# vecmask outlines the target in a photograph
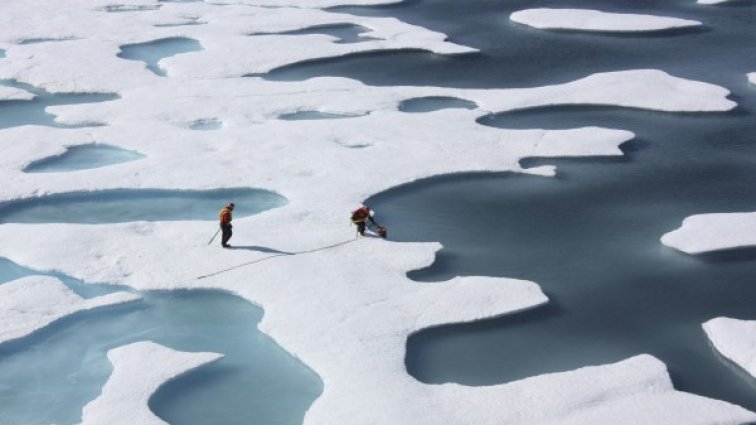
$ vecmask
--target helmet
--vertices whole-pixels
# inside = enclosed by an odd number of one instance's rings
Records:
[[[234,208],[235,206],[235,204],[233,203],[228,203],[227,206],[229,208]]]

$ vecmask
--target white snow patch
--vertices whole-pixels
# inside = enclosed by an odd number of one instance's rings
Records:
[[[84,407],[81,425],[166,425],[168,424],[152,413],[148,406],[149,399],[156,390],[166,382],[203,365],[219,359],[222,355],[214,353],[195,353],[179,352],[149,341],[143,341],[113,349],[108,352],[108,358],[115,368],[104,387],[100,396]]]
[[[695,215],[684,219],[681,227],[662,236],[661,240],[663,244],[690,254],[698,254],[713,251],[756,246],[756,212],[750,213],[719,213]]]
[[[649,15],[601,12],[596,10],[578,9],[563,9],[537,8],[518,11],[511,14],[510,19],[515,22],[540,29],[551,29],[608,32],[643,32],[695,27],[703,25],[698,21]]]
[[[751,84],[756,84],[756,72],[752,73],[750,73],[747,75],[748,79]]]
[[[756,321],[749,321],[723,317],[719,317],[711,320],[702,325],[709,339],[714,346],[722,355],[742,368],[752,376],[756,378]]]
[[[0,85],[0,101],[17,100],[33,100],[36,96],[32,93],[22,89],[18,88]]]
[[[0,285],[0,344],[19,339],[45,327],[62,318],[84,311],[136,301],[142,298],[137,295],[123,292],[114,293],[90,299],[83,299],[77,295],[58,279],[44,276],[32,276],[19,279]]]

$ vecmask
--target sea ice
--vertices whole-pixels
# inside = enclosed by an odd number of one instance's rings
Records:
[[[646,355],[626,361],[488,387],[421,384],[407,374],[404,359],[407,336],[424,328],[511,314],[548,302],[536,283],[505,278],[463,277],[436,283],[412,282],[406,273],[432,264],[440,244],[392,243],[373,238],[356,239],[347,214],[359,202],[375,193],[420,179],[449,173],[503,171],[550,174],[554,168],[522,169],[520,159],[535,156],[621,155],[618,146],[634,136],[622,129],[506,130],[482,126],[475,121],[486,114],[553,105],[589,104],[687,112],[730,111],[735,105],[726,89],[653,70],[633,70],[596,74],[568,83],[536,88],[481,90],[428,87],[372,87],[344,78],[321,78],[285,83],[238,77],[302,61],[376,50],[420,49],[446,55],[475,51],[447,41],[445,35],[391,19],[354,16],[316,9],[348,3],[373,4],[385,1],[242,0],[235,3],[80,0],[40,7],[33,1],[10,2],[0,18],[0,45],[7,49],[0,78],[13,78],[51,91],[114,92],[121,98],[95,105],[64,105],[47,108],[63,123],[101,122],[104,126],[88,128],[13,127],[0,131],[0,179],[14,183],[3,187],[0,201],[21,200],[52,194],[130,189],[203,190],[252,186],[277,192],[289,200],[287,206],[235,220],[234,250],[206,246],[218,226],[213,222],[164,221],[111,224],[0,224],[0,240],[13,240],[15,244],[0,244],[0,255],[40,270],[58,270],[86,281],[125,284],[140,289],[208,288],[232,292],[266,309],[260,328],[321,376],[325,390],[305,417],[306,424],[343,423],[429,424],[576,423],[731,424],[756,421],[756,415],[730,404],[675,391],[662,363]],[[159,423],[147,409],[147,399],[157,386],[191,367],[212,359],[209,354],[186,363],[154,347],[114,352],[115,373],[99,398],[84,409],[85,424]],[[22,172],[30,163],[96,139],[146,155],[138,161],[66,174]],[[117,58],[120,46],[172,37],[196,38],[206,49],[161,60],[169,78],[158,77],[138,63]],[[352,24],[368,28],[371,40],[355,44],[337,44],[331,36],[247,35],[263,32],[281,32],[328,24]],[[447,109],[421,114],[402,113],[398,106],[405,100],[426,97],[451,97],[475,103],[475,109]],[[356,115],[351,119],[284,121],[279,116],[300,111]],[[193,132],[186,124],[211,117],[223,122],[223,131]],[[75,39],[53,43],[13,44],[22,39],[66,36]],[[206,25],[162,26],[188,16],[204,21]],[[304,253],[270,257],[271,250]]]
[[[703,324],[703,328],[714,347],[725,357],[735,363],[746,371],[752,376],[756,378],[756,321],[751,321],[741,320],[723,317],[719,317],[711,320]]]
[[[200,366],[219,359],[222,355],[214,353],[189,353],[176,351],[149,341],[144,341],[113,349],[108,352],[108,358],[114,366],[114,371],[103,388],[102,394],[84,407],[81,425],[166,425],[168,424],[152,413],[148,406],[149,397],[164,383]]]
[[[510,19],[515,22],[540,29],[577,30],[582,31],[613,32],[636,32],[657,31],[702,26],[701,22],[676,18],[649,15],[609,13],[594,10],[580,9],[561,9],[539,8],[519,11],[511,14]]]
[[[39,330],[60,319],[80,312],[140,300],[139,296],[131,293],[119,292],[88,299],[83,299],[77,295],[58,279],[45,276],[29,276],[0,285],[0,344],[19,339]]]
[[[714,251],[756,246],[756,212],[751,213],[721,213],[694,215],[684,219],[681,227],[662,236],[661,240],[663,244],[690,254],[697,254]]]

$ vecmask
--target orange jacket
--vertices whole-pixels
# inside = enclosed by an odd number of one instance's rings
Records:
[[[220,211],[219,216],[220,224],[224,225],[225,224],[230,224],[232,220],[232,215],[231,211],[227,206]]]
[[[366,222],[370,217],[370,212],[369,208],[365,207],[362,207],[352,212],[352,214],[351,219],[353,223],[357,223]]]

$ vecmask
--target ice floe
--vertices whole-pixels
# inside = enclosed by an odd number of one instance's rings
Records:
[[[203,365],[219,359],[222,355],[214,353],[195,353],[179,352],[152,342],[146,341],[131,344],[110,350],[107,355],[114,368],[113,372],[104,387],[101,396],[84,406],[81,425],[100,425],[104,424],[115,425],[168,425],[149,409],[148,400],[157,389],[166,382]]]
[[[420,179],[450,173],[508,171],[552,175],[552,166],[524,170],[518,161],[527,157],[622,155],[619,146],[634,136],[626,130],[588,127],[568,130],[506,130],[482,126],[475,121],[486,114],[553,105],[589,104],[685,112],[727,111],[735,107],[726,89],[653,70],[633,70],[596,74],[569,83],[533,88],[482,90],[429,87],[372,87],[344,78],[320,78],[288,83],[241,77],[297,62],[379,50],[419,49],[440,54],[469,53],[474,49],[447,41],[445,35],[392,19],[355,16],[317,9],[346,3],[341,1],[267,0],[229,3],[78,0],[29,12],[29,1],[12,2],[0,17],[0,45],[7,50],[0,78],[13,78],[51,91],[112,92],[121,96],[109,102],[48,107],[62,124],[97,122],[104,126],[88,128],[13,127],[0,131],[0,179],[14,183],[3,187],[0,200],[13,201],[61,193],[132,189],[200,190],[257,186],[288,198],[287,206],[235,220],[234,250],[206,245],[216,228],[216,222],[167,221],[108,224],[0,224],[0,240],[14,240],[14,245],[0,244],[0,255],[39,270],[59,270],[86,281],[125,284],[138,289],[210,288],[231,292],[266,309],[260,328],[322,377],[325,390],[304,419],[307,424],[341,423],[548,424],[580,423],[733,424],[756,420],[756,415],[734,405],[675,391],[663,364],[650,356],[488,387],[421,384],[407,374],[404,359],[407,335],[428,327],[513,314],[548,302],[536,283],[505,278],[463,277],[436,283],[412,282],[406,272],[431,265],[440,244],[392,243],[372,238],[355,239],[347,214],[359,202],[375,193]],[[210,354],[184,361],[151,345],[111,352],[116,371],[99,398],[85,408],[84,423],[160,423],[146,408],[148,396],[163,382],[214,357]],[[146,155],[138,161],[65,174],[22,172],[29,164],[94,140],[107,140],[109,144]],[[159,60],[168,77],[158,77],[140,63],[117,58],[120,47],[172,37],[196,39],[205,49]],[[340,44],[329,35],[254,35],[349,23],[370,29],[364,43]],[[408,114],[398,110],[405,100],[430,97],[462,99],[478,106]],[[302,111],[350,115],[354,118],[287,121],[278,117]],[[193,131],[190,124],[210,119],[224,124],[216,131]],[[14,44],[26,38],[71,37],[56,43]],[[189,20],[207,22],[203,25],[164,26]],[[271,250],[303,254],[270,256]],[[348,4],[386,3],[354,0]]]
[[[83,299],[77,295],[58,279],[45,276],[32,276],[16,280],[0,285],[0,344],[19,339],[45,327],[56,321],[79,312],[125,303],[137,301],[140,297],[134,294],[123,292],[113,293],[89,299]]]
[[[751,213],[721,213],[694,215],[684,219],[681,227],[662,236],[661,240],[663,244],[690,254],[697,254],[714,251],[756,246],[756,212]]]
[[[703,324],[703,328],[712,344],[723,356],[739,366],[751,375],[756,378],[756,321],[749,321],[723,317],[719,317],[711,320]]]
[[[610,32],[637,32],[658,31],[701,26],[702,22],[677,18],[635,14],[601,12],[596,10],[580,9],[563,9],[537,8],[518,11],[511,14],[510,19],[515,22],[540,29]]]

